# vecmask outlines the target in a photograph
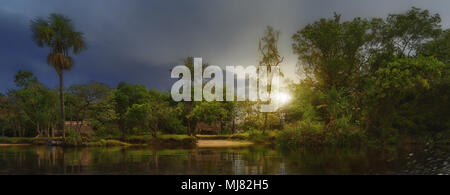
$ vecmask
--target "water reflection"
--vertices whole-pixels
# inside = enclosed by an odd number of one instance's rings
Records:
[[[30,146],[26,147],[0,147],[0,174],[240,174],[371,174],[407,173],[422,174],[436,174],[441,173],[446,174],[450,173],[449,154],[450,149],[425,149],[421,147],[410,147],[374,150],[364,149],[348,149],[326,148],[318,149],[306,148],[293,152],[284,152],[279,150],[263,147],[254,147],[211,149],[165,149],[143,148],[69,148],[37,146]]]

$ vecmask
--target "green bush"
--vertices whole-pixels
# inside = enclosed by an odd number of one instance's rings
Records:
[[[77,132],[73,130],[68,130],[65,139],[65,144],[67,145],[74,146],[78,146],[82,145],[83,141],[81,135]]]
[[[94,130],[94,134],[89,137],[94,137],[111,138],[120,137],[121,133],[121,132],[118,128],[114,123],[106,122],[108,123],[102,123],[98,121],[93,120],[91,124]]]
[[[365,134],[361,131],[357,129],[351,129],[336,131],[324,131],[324,124],[321,122],[305,120],[305,121],[298,122],[287,125],[285,129],[277,136],[276,141],[277,145],[283,148],[294,150],[300,147],[305,146],[321,146],[325,145],[340,146],[358,146],[366,143],[367,139]]]
[[[99,147],[114,146],[130,146],[130,144],[116,140],[114,140],[100,139],[100,140],[93,142],[87,142],[83,145],[88,146],[95,146]]]

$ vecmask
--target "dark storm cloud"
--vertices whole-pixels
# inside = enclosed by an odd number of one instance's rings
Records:
[[[284,0],[279,1],[259,0],[196,0],[176,1],[172,0],[160,1],[136,0],[80,0],[74,1],[46,0],[12,0],[0,2],[0,92],[13,87],[13,74],[20,69],[32,70],[47,86],[54,87],[57,83],[56,73],[45,62],[48,49],[35,46],[31,39],[29,26],[30,20],[38,16],[44,17],[53,12],[62,13],[73,19],[77,29],[85,33],[89,49],[75,57],[76,62],[74,70],[66,73],[66,84],[83,83],[95,80],[114,86],[121,80],[141,84],[160,90],[169,90],[171,82],[169,68],[181,63],[185,56],[197,56],[214,65],[256,65],[258,61],[257,45],[266,25],[271,25],[281,31],[280,49],[285,58],[282,69],[288,77],[295,77],[295,67],[296,59],[291,50],[291,35],[305,24],[310,23],[322,17],[331,17],[334,12],[341,13],[344,19],[350,19],[357,16],[366,17],[382,17],[390,13],[403,12],[413,6],[427,9],[441,14],[444,26],[448,27],[450,16],[448,12],[450,5],[449,1],[392,1],[388,0],[378,1],[354,1],[350,0],[332,1],[306,1]]]

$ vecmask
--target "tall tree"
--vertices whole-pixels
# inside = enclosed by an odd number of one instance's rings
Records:
[[[188,136],[194,135],[195,136],[196,135],[195,128],[197,122],[194,117],[187,117],[193,110],[198,102],[192,101],[186,101],[180,104],[182,104],[182,109],[186,126],[186,131]],[[184,65],[189,68],[190,72],[194,74],[194,57],[188,56],[184,61]],[[191,89],[191,97],[195,96],[194,95],[194,87],[192,84]],[[202,67],[204,69],[210,65],[208,64],[203,62]],[[193,75],[192,74],[191,81],[193,85],[194,79]],[[203,85],[205,84],[204,82]]]
[[[63,131],[63,136],[65,139],[65,130],[64,126],[65,116],[64,111],[63,78],[63,71],[70,70],[73,66],[73,60],[69,53],[77,54],[84,50],[86,46],[83,35],[83,33],[76,31],[70,19],[63,15],[54,13],[49,16],[47,20],[41,18],[37,18],[31,21],[31,26],[33,34],[33,38],[37,45],[41,47],[47,46],[50,48],[50,52],[47,58],[47,62],[55,69],[59,77],[59,82],[60,86],[59,90],[60,96],[61,128]]]
[[[268,79],[267,89],[269,93],[269,97],[271,98],[272,78],[272,70],[271,72],[272,67],[275,67],[280,65],[284,58],[281,56],[278,47],[278,43],[280,32],[273,29],[273,27],[269,26],[268,26],[263,37],[260,39],[258,48],[260,53],[262,57],[260,61],[260,66],[265,66],[267,67]],[[266,130],[267,126],[268,113],[266,112],[264,116],[264,123],[263,132]],[[269,98],[269,102],[271,101]]]

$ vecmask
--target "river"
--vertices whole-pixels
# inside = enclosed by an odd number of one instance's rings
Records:
[[[160,149],[141,147],[91,148],[70,148],[39,146],[9,146],[0,148],[0,174],[234,174],[347,174],[450,174],[450,151],[449,147],[439,148],[433,148],[422,146],[395,147],[386,149],[348,148],[302,148],[294,152],[288,152],[273,148],[258,146],[249,146],[229,148],[164,149]]]

